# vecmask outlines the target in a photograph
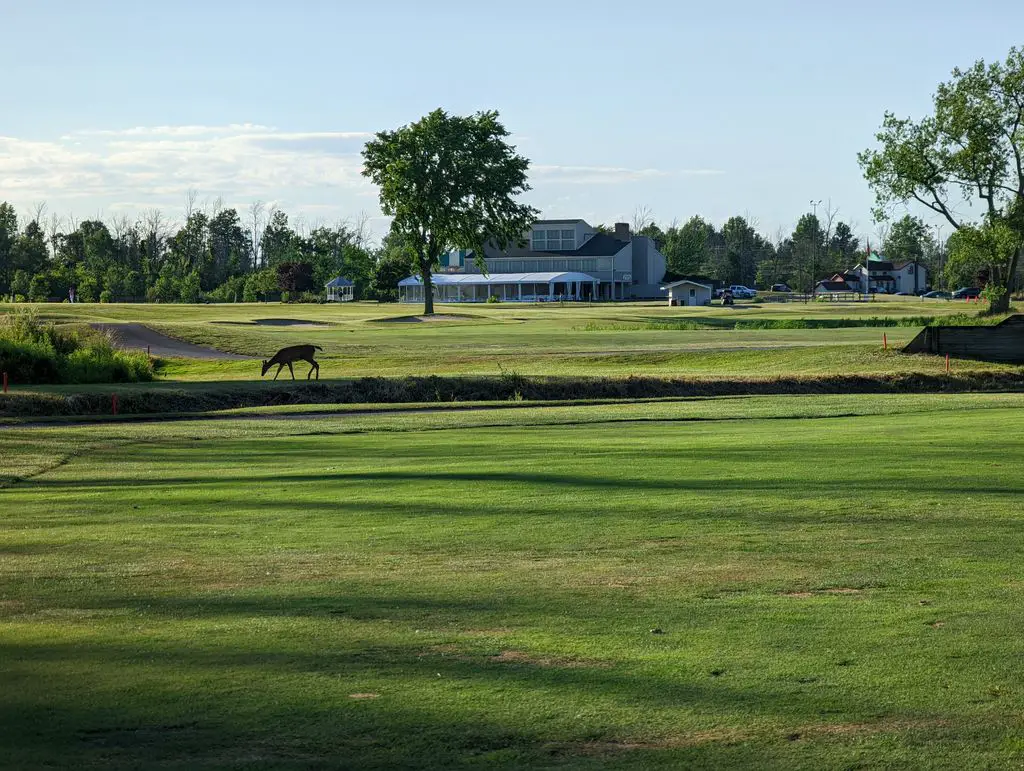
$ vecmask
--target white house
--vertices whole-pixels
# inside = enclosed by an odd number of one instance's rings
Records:
[[[327,283],[325,286],[327,293],[327,300],[330,302],[347,302],[353,300],[353,294],[354,286],[353,282],[342,277],[336,277]]]
[[[510,277],[540,274],[583,274],[583,279],[571,279],[580,291],[552,292],[526,290],[525,295],[546,298],[552,294],[570,295],[579,300],[605,299],[610,300],[666,297],[665,289],[660,285],[666,270],[665,259],[650,238],[631,234],[629,224],[617,223],[612,233],[599,232],[582,219],[536,221],[524,235],[522,243],[502,250],[491,244],[484,248],[485,271],[476,263],[474,252],[451,252],[442,259],[443,275],[485,275],[490,278],[509,277],[503,282],[513,287],[524,281]],[[405,284],[416,277],[402,281],[410,290],[403,301],[414,302],[414,283]],[[480,298],[481,291],[462,296],[465,302]],[[508,299],[517,300],[520,291],[516,288]]]
[[[856,291],[867,293],[872,291],[891,294],[903,291],[914,295],[928,288],[927,269],[921,262],[907,261],[896,263],[886,260],[880,255],[872,255],[866,264],[860,263],[843,275],[843,279]]]
[[[685,279],[667,284],[662,288],[667,290],[668,294],[669,306],[706,306],[710,305],[713,293],[713,286],[701,283],[689,279]]]

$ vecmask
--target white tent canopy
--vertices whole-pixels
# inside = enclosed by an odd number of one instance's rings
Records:
[[[483,302],[493,295],[504,301],[535,302],[539,301],[578,300],[597,297],[599,280],[587,274],[578,272],[535,272],[531,273],[473,274],[447,274],[443,273],[432,275],[434,299],[439,302]],[[399,282],[400,301],[405,302],[421,302],[423,298],[423,282],[419,276],[411,276]]]

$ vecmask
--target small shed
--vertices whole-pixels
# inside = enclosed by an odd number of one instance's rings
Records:
[[[710,306],[713,292],[713,286],[686,279],[667,284],[661,288],[668,291],[669,306]]]
[[[330,302],[346,302],[354,300],[353,292],[354,286],[353,282],[343,277],[337,277],[326,283],[325,287],[327,292],[327,300]]]

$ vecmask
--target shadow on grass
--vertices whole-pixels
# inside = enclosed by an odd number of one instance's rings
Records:
[[[143,636],[138,644],[88,641],[38,644],[0,644],[0,669],[18,686],[0,690],[0,740],[8,760],[24,766],[191,767],[245,767],[444,768],[475,761],[506,766],[575,764],[647,767],[659,761],[704,763],[729,759],[751,765],[786,748],[784,728],[827,720],[872,721],[890,714],[889,700],[865,686],[851,690],[763,684],[745,687],[705,673],[684,670],[673,676],[622,667],[553,667],[477,654],[450,656],[421,645],[328,643],[291,639],[222,644],[197,638],[192,646]],[[706,731],[677,731],[668,741],[644,730],[635,714],[644,711],[678,711],[690,725],[720,725],[725,742]],[[459,603],[395,599],[379,606],[365,597],[355,601],[372,617],[397,605],[427,614],[477,610]],[[242,620],[263,604],[225,600],[219,610],[235,615],[236,632],[243,636]],[[146,598],[147,602],[189,606],[186,598]],[[46,688],[47,672],[62,672],[58,690]],[[353,692],[368,689],[373,699],[352,699]],[[756,741],[730,742],[730,733]]]
[[[574,490],[606,490],[628,492],[778,493],[783,491],[790,497],[822,497],[823,491],[805,481],[799,484],[793,479],[724,478],[715,476],[666,479],[643,479],[529,472],[461,471],[443,470],[438,472],[396,471],[331,472],[283,474],[245,475],[244,482],[251,489],[269,488],[280,489],[285,485],[335,484],[348,485],[465,485],[507,485]],[[979,483],[977,479],[964,479],[935,485],[930,479],[910,479],[900,474],[871,480],[843,479],[840,492],[843,497],[891,495],[894,490],[931,497],[939,496],[1018,495],[1023,490],[1020,484]],[[158,477],[145,479],[99,478],[62,479],[32,478],[19,484],[24,490],[73,489],[83,492],[112,488],[185,487],[208,487],[213,489],[237,484],[238,480],[196,477]],[[247,497],[244,492],[232,497],[232,508],[243,508]],[[318,505],[317,501],[302,500],[297,506]],[[372,508],[378,502],[366,501],[360,508]],[[345,500],[327,505],[346,508]],[[410,502],[409,507],[422,507],[422,502]]]

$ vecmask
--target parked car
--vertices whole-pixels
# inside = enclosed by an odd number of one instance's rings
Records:
[[[904,291],[899,291],[901,292],[896,292],[894,296],[904,296],[906,297],[915,296],[913,293]]]
[[[740,299],[751,299],[757,296],[757,291],[741,285],[731,285],[728,289],[735,298]]]
[[[785,293],[791,292],[793,291],[787,284],[783,283],[780,283],[771,285],[770,291],[774,292]]]
[[[952,298],[952,296],[950,292],[939,290],[935,290],[927,292],[923,296],[924,298],[935,299],[941,299],[948,300]]]
[[[979,297],[981,293],[981,289],[972,287],[962,287],[953,292],[952,299],[973,299]]]

